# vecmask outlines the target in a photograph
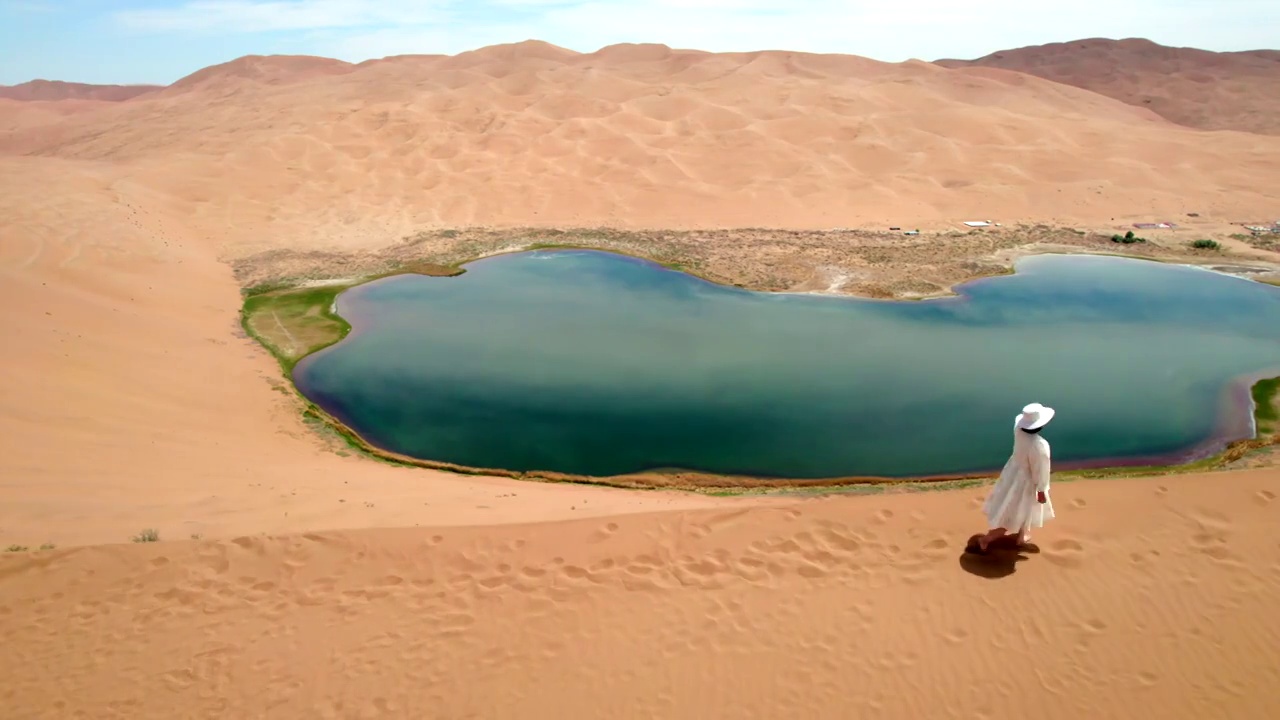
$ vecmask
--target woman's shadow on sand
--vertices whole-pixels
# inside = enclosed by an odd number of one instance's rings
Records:
[[[960,565],[965,571],[978,576],[990,579],[1004,578],[1016,572],[1016,563],[1029,559],[1028,555],[1040,553],[1040,548],[1030,542],[1019,548],[1015,536],[1004,536],[991,542],[985,552],[979,549],[978,540],[981,534],[975,534],[969,540],[959,559]]]

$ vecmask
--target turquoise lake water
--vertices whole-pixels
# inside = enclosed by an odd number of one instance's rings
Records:
[[[1044,432],[1053,449],[1055,465],[1182,460],[1251,433],[1246,386],[1232,380],[1268,369],[1280,375],[1280,288],[1189,267],[1098,256],[1036,256],[1020,261],[1016,274],[961,285],[959,297],[924,301],[888,302],[821,296],[759,293],[717,285],[641,260],[597,251],[551,250],[500,256],[471,263],[458,277],[393,276],[340,294],[336,308],[355,328],[346,340],[304,359],[294,371],[301,392],[379,447],[415,457],[479,467],[606,475],[665,468],[774,477],[915,476],[999,469],[1010,452],[1012,419],[1030,401],[1051,405],[1059,414]]]

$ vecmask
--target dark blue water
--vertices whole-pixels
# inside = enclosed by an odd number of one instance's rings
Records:
[[[376,445],[409,456],[470,466],[605,475],[666,468],[779,477],[918,476],[994,469],[1009,455],[1011,422],[1023,404],[1034,401],[1055,407],[1059,414],[1046,432],[1057,462],[1171,459],[1247,432],[1248,409],[1231,390],[1232,379],[1280,366],[1280,289],[1194,268],[1110,257],[1042,256],[1022,260],[1017,273],[961,286],[961,297],[908,303],[760,293],[720,286],[643,261],[602,252],[555,250],[502,256],[471,263],[459,277],[394,276],[351,289],[338,297],[337,310],[355,326],[349,338],[298,363],[294,377],[303,393]]]

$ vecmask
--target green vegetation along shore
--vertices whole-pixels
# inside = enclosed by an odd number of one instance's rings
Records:
[[[290,285],[287,281],[244,289],[242,293],[244,300],[241,313],[241,324],[246,333],[265,347],[279,362],[287,378],[291,378],[293,369],[302,358],[342,340],[351,330],[349,323],[335,312],[335,302],[338,295],[349,288],[384,277],[402,274],[418,274],[432,276],[454,276],[464,272],[461,268],[422,263],[407,265],[392,271],[344,282]]]

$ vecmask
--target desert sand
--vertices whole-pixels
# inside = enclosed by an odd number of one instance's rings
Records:
[[[941,60],[937,63],[947,67],[989,67],[1015,71],[1086,89],[1136,106],[1145,107],[1176,123],[1204,129],[1237,130],[1280,136],[1280,119],[1274,111],[1274,98],[1280,90],[1280,51],[1211,52],[1194,48],[1165,47],[1141,38],[1114,40],[1096,38],[1002,51],[974,60]]]
[[[585,718],[830,717],[941,718],[1270,718],[1280,712],[1277,620],[1273,611],[1280,580],[1275,472],[1255,471],[1230,475],[1080,482],[1054,488],[1062,520],[1033,537],[1039,553],[996,552],[980,561],[961,555],[982,495],[976,491],[811,500],[777,508],[695,510],[498,527],[366,530],[70,549],[6,559],[0,567],[0,612],[5,622],[6,650],[0,662],[9,717]]]
[[[0,398],[0,543],[32,548],[0,555],[6,716],[27,717],[628,717],[1134,717],[1275,717],[1279,619],[1267,612],[1280,581],[1275,469],[1055,484],[1059,519],[1036,535],[1041,553],[961,562],[966,538],[982,529],[981,491],[826,497],[731,497],[544,484],[395,467],[341,452],[306,423],[272,356],[241,332],[238,316],[247,271],[282,257],[332,263],[411,248],[413,239],[507,233],[488,245],[439,249],[459,256],[523,242],[522,228],[608,228],[621,232],[693,232],[712,273],[767,287],[765,265],[802,247],[779,287],[812,287],[853,271],[870,284],[927,241],[932,255],[999,267],[1025,248],[958,226],[963,219],[1106,232],[1139,221],[1177,219],[1183,228],[1151,233],[1153,255],[1181,256],[1185,239],[1215,236],[1227,245],[1213,260],[1276,268],[1280,253],[1232,224],[1280,219],[1280,136],[1191,127],[1096,92],[1009,70],[784,53],[716,54],[619,45],[584,55],[534,42],[449,56],[401,57],[352,65],[322,58],[247,57],[130,98],[0,99],[0,324],[7,332]],[[924,228],[924,236],[860,236],[858,252],[842,251],[843,236],[794,233],[841,227],[883,231],[890,225]],[[160,543],[127,542],[152,527]]]
[[[93,100],[111,102],[127,100],[161,88],[163,86],[147,85],[99,85],[61,81],[34,80],[12,86],[0,86],[0,98],[23,101],[44,101]]]

